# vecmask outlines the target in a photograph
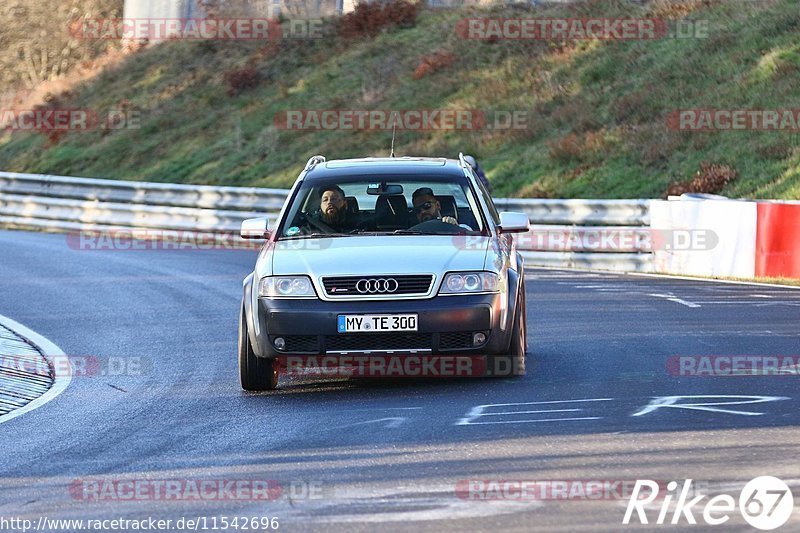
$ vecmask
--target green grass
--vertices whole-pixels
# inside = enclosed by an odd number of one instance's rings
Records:
[[[75,89],[64,105],[104,111],[126,101],[141,114],[141,128],[69,134],[53,144],[41,134],[6,134],[0,137],[0,167],[4,170],[152,181],[289,187],[308,157],[319,152],[331,158],[388,154],[391,133],[371,131],[287,131],[274,128],[274,114],[289,109],[446,109],[519,110],[529,114],[528,130],[397,132],[396,153],[453,157],[460,151],[475,154],[482,163],[499,196],[602,197],[661,197],[671,182],[691,179],[703,162],[729,165],[740,175],[720,193],[736,197],[800,199],[800,134],[788,132],[676,132],[665,126],[668,113],[680,108],[769,109],[798,108],[797,89],[800,85],[800,14],[795,0],[768,1],[726,0],[707,7],[702,2],[686,17],[708,22],[709,38],[606,42],[579,41],[562,46],[544,41],[472,41],[461,39],[453,29],[459,19],[478,16],[511,17],[659,16],[650,3],[641,6],[620,0],[606,0],[572,6],[471,8],[460,10],[422,10],[415,27],[384,32],[374,39],[348,43],[332,36],[314,41],[284,41],[273,47],[244,42],[169,42],[140,51]],[[223,73],[249,63],[257,66],[261,80],[257,86],[230,97]],[[440,50],[454,54],[456,62],[416,80],[411,76],[423,57]]]

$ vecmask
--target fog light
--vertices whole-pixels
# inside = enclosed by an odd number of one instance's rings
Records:
[[[285,339],[281,337],[278,337],[273,340],[273,344],[277,350],[283,350],[285,347]]]
[[[478,332],[473,334],[473,345],[475,346],[479,346],[483,344],[486,340],[486,336],[484,333]]]

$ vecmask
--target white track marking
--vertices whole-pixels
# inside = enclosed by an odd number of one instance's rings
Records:
[[[677,303],[692,308],[698,308],[702,305],[695,303],[686,301],[675,296],[671,294],[650,293],[649,296],[667,299],[669,301]]]
[[[581,409],[557,409],[553,410],[537,410],[523,411],[501,412],[497,412],[485,413],[480,416],[501,416],[505,415],[526,414],[534,414],[552,412],[574,412],[581,411]]]
[[[543,401],[529,402],[525,402],[503,403],[484,405],[478,407],[499,406],[533,405],[551,404],[560,403],[577,403],[584,402],[607,401],[611,401],[615,399],[611,398],[599,398],[597,399],[586,399],[564,400]]]
[[[535,413],[536,414],[570,412],[583,411],[583,409],[563,409],[541,410],[491,412],[486,409],[498,407],[529,406],[533,406],[551,404],[561,404],[595,402],[611,401],[611,398],[601,398],[597,399],[584,399],[534,402],[521,402],[477,405],[471,408],[469,412],[463,417],[453,424],[456,425],[478,425],[522,423],[552,422],[582,420],[596,420],[602,417],[570,417],[554,419],[534,419],[505,421],[473,422],[479,418],[489,416],[505,416]]]
[[[731,305],[755,307],[789,306],[800,306],[800,301],[783,301],[757,302],[738,300],[722,300],[718,301],[712,300],[694,302],[701,305]]]
[[[388,417],[384,418],[364,421],[328,428],[329,429],[340,429],[352,427],[360,425],[373,424],[373,423],[386,422],[386,424],[382,427],[389,428],[396,428],[403,424],[407,419],[406,417]]]
[[[790,400],[790,397],[770,396],[715,395],[694,395],[690,396],[674,396],[656,397],[652,399],[649,404],[631,416],[635,417],[642,416],[662,408],[667,408],[714,412],[747,416],[756,416],[763,415],[763,412],[742,411],[722,408],[718,406],[751,404],[776,401]],[[717,401],[697,403],[677,403],[684,400],[730,400],[732,401]]]
[[[54,399],[65,390],[71,381],[71,371],[64,372],[57,370],[64,365],[54,365],[57,371],[52,387],[41,396],[20,408],[0,416],[0,423],[7,422],[23,414],[34,410]],[[53,357],[62,357],[67,360],[65,353],[52,342],[19,323],[0,314],[0,324],[17,334],[36,346],[46,359],[50,362]]]
[[[747,301],[751,299],[763,300],[764,299],[772,299],[777,297],[790,298],[795,295],[781,294],[779,293],[775,295],[752,295],[737,293],[737,291],[727,291],[723,293],[719,292],[719,290],[709,290],[707,289],[701,293],[703,298],[712,299],[725,299]]]
[[[422,410],[424,407],[377,407],[375,408],[368,408],[348,409],[348,412],[365,411],[374,411],[397,410]]]
[[[476,422],[470,422],[466,424],[459,424],[462,425],[483,425],[506,424],[534,423],[547,422],[577,421],[586,420],[598,420],[603,417],[573,417],[571,418],[542,419],[511,421]]]

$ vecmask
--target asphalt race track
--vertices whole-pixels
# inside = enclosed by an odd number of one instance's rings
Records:
[[[529,344],[528,374],[524,379],[380,380],[287,380],[277,392],[245,394],[237,384],[236,331],[242,280],[254,264],[255,251],[84,251],[70,248],[64,235],[0,231],[0,312],[52,341],[71,357],[123,361],[124,371],[75,377],[59,398],[0,426],[0,515],[28,518],[117,518],[278,517],[281,530],[532,531],[620,531],[628,499],[611,497],[597,499],[471,498],[458,489],[470,480],[578,480],[683,482],[688,478],[732,495],[754,476],[773,475],[789,483],[800,503],[800,412],[800,375],[680,377],[668,372],[669,357],[696,355],[800,355],[800,289],[529,268],[526,282]],[[209,500],[85,496],[86,481],[181,480],[189,479],[274,480],[282,489],[272,500],[217,498]],[[725,530],[749,530],[742,517],[733,515]],[[800,530],[800,504],[785,530]],[[677,529],[693,529],[684,519]]]

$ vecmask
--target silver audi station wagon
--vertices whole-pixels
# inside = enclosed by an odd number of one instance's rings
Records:
[[[529,220],[525,213],[498,212],[489,194],[461,153],[458,159],[401,157],[327,160],[322,156],[312,156],[296,181],[275,223],[269,226],[266,218],[246,220],[242,225],[242,238],[265,240],[252,273],[244,280],[239,329],[239,362],[241,386],[250,392],[276,388],[281,356],[391,357],[484,356],[489,375],[500,359],[506,360],[506,375],[524,375],[527,344],[523,262],[512,234],[529,231]]]

